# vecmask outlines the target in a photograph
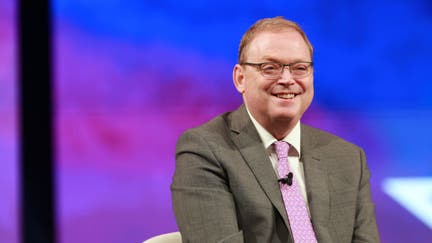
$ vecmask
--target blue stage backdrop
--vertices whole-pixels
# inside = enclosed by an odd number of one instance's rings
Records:
[[[18,231],[18,213],[19,207],[18,194],[18,154],[17,139],[18,135],[17,116],[17,103],[16,99],[17,85],[16,71],[17,65],[17,55],[16,20],[15,16],[16,0],[1,0],[0,3],[0,242],[18,243],[19,232]]]
[[[432,131],[429,127],[432,122],[432,79],[430,73],[432,50],[432,4],[427,1],[290,1],[187,1],[53,0],[55,103],[58,230],[59,242],[139,242],[154,235],[177,230],[173,214],[169,187],[174,168],[174,151],[176,139],[186,129],[197,125],[224,111],[235,109],[242,102],[232,83],[231,72],[236,60],[237,49],[242,33],[258,18],[282,15],[299,23],[308,34],[315,48],[315,99],[303,122],[334,133],[365,148],[372,175],[372,189],[382,241],[390,243],[407,242],[432,242]],[[15,78],[15,57],[14,0],[2,0],[0,4],[0,163],[0,242],[17,242],[17,208]]]

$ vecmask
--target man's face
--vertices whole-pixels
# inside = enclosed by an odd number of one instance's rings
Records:
[[[257,121],[267,129],[275,125],[284,124],[288,122],[287,126],[291,126],[297,123],[312,101],[314,92],[313,87],[313,72],[308,76],[301,78],[293,78],[289,70],[289,67],[285,67],[282,75],[277,79],[271,79],[264,77],[256,67],[236,64],[233,73],[234,82],[238,91],[242,93],[244,101],[249,110]],[[262,32],[257,34],[245,51],[246,62],[254,63],[271,62],[276,62],[287,64],[302,61],[312,61],[310,52],[306,43],[300,34],[293,29],[287,29],[279,32]]]

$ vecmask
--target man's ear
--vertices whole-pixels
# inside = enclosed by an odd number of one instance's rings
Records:
[[[233,81],[235,86],[239,93],[243,94],[245,90],[245,84],[244,70],[242,66],[238,64],[237,63],[234,67],[233,72]]]

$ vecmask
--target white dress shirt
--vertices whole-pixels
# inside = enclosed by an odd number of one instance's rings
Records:
[[[300,142],[301,137],[300,120],[288,135],[281,140],[290,144],[290,147],[288,157],[288,162],[295,179],[297,180],[300,190],[308,208],[308,202],[305,184],[303,164],[299,159],[301,154],[301,140]],[[256,128],[266,150],[271,162],[277,177],[279,177],[278,172],[277,165],[278,161],[277,156],[274,149],[273,143],[277,141],[267,130],[258,123],[250,113],[248,109],[247,111],[255,127]]]

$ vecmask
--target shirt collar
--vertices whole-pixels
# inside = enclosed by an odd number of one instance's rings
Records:
[[[246,109],[250,118],[256,129],[262,141],[265,148],[266,149],[268,149],[273,143],[277,141],[259,122],[257,122],[246,107]],[[300,140],[301,136],[300,121],[297,122],[297,123],[289,134],[281,140],[290,144],[290,146],[295,148],[294,149],[298,152],[299,158],[301,153]]]

